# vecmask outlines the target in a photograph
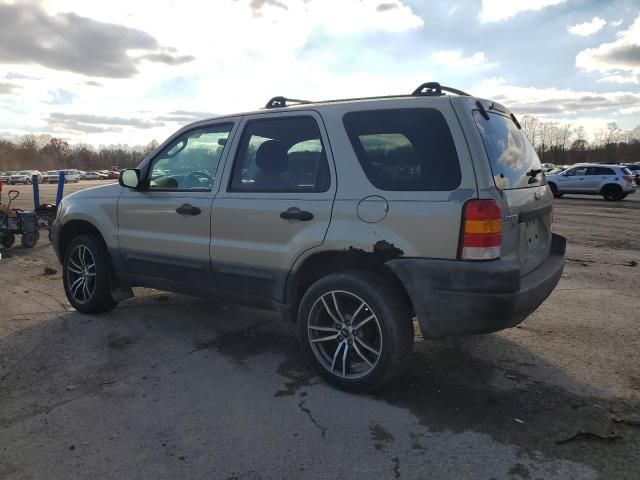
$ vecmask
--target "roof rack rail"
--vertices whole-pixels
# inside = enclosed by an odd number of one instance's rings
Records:
[[[442,92],[447,92],[462,96],[470,96],[469,94],[463,91],[450,87],[440,85],[438,82],[427,82],[422,84],[416,89],[412,92],[412,96],[440,96],[445,94]]]
[[[282,96],[277,96],[270,99],[265,106],[266,109],[272,108],[276,108],[287,107],[290,103],[301,104],[308,104],[313,102],[306,100],[304,100],[287,98]]]

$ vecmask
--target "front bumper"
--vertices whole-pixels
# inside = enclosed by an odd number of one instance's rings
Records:
[[[427,259],[398,259],[390,261],[386,264],[402,281],[411,299],[424,338],[438,338],[447,336],[476,334],[492,332],[515,326],[521,322],[536,309],[551,293],[559,281],[563,272],[566,238],[553,234],[550,254],[546,261],[525,276],[520,276],[520,265],[502,260],[479,262]]]

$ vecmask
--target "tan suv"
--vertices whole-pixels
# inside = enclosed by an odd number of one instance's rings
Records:
[[[296,326],[301,348],[322,377],[343,388],[362,391],[380,387],[406,365],[412,348],[414,316],[425,338],[492,332],[518,324],[539,306],[553,290],[562,273],[565,239],[551,232],[552,197],[536,155],[516,119],[504,106],[433,83],[423,84],[410,95],[313,102],[274,97],[262,110],[200,121],[180,129],[136,168],[122,171],[118,183],[79,191],[62,200],[54,228],[54,246],[64,269],[64,284],[68,299],[77,310],[88,313],[106,311],[130,295],[132,286],[146,286],[189,294],[206,295],[281,311]]]

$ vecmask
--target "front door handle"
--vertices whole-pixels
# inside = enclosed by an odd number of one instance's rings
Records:
[[[313,219],[314,217],[312,213],[307,211],[301,210],[297,207],[292,207],[287,210],[280,213],[280,217],[283,219],[294,219],[302,221],[308,221]]]
[[[198,215],[201,213],[201,209],[199,208],[186,203],[176,209],[176,212],[183,215]]]

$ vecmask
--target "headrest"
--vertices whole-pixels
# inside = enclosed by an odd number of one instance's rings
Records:
[[[286,149],[280,141],[274,140],[268,140],[260,145],[256,153],[255,162],[260,170],[273,174],[278,174],[287,170],[288,166],[288,157]]]

